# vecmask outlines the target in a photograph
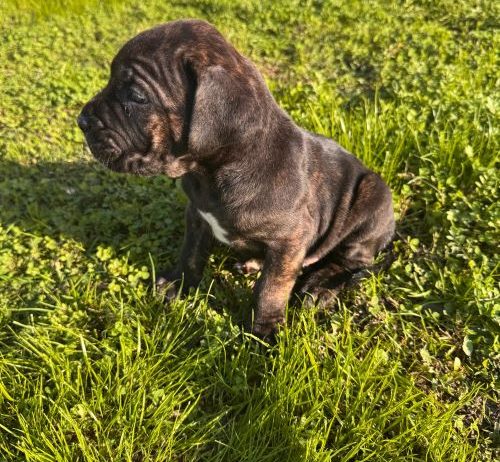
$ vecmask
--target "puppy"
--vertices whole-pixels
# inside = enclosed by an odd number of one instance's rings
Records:
[[[85,105],[77,120],[94,156],[112,170],[143,175],[165,175],[182,180],[182,186],[188,197],[185,235],[179,262],[174,270],[159,277],[157,283],[160,288],[176,284],[185,291],[199,283],[215,239],[248,256],[263,262],[261,275],[255,286],[256,308],[251,328],[255,334],[264,337],[271,336],[284,321],[285,306],[294,288],[297,293],[310,295],[313,300],[326,302],[361,269],[371,265],[375,255],[391,241],[395,227],[390,190],[380,177],[366,168],[360,161],[332,140],[310,133],[296,125],[276,103],[257,68],[229,44],[213,26],[200,20],[179,20],[143,32],[124,45],[112,62],[110,79],[106,87]]]

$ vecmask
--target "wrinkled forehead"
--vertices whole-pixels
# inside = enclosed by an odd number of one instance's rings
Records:
[[[214,27],[202,21],[194,20],[181,20],[163,24],[142,32],[124,44],[113,60],[111,66],[111,77],[119,77],[124,69],[138,66],[144,69],[149,69],[152,75],[158,74],[159,66],[169,66],[181,53],[189,52],[196,55],[201,61],[207,60],[209,55],[227,54],[229,47],[225,40]]]
[[[155,61],[160,53],[165,49],[168,44],[167,37],[164,28],[159,27],[142,32],[124,44],[111,63],[111,76],[120,78],[127,69],[133,69],[138,66],[144,67],[150,67]]]

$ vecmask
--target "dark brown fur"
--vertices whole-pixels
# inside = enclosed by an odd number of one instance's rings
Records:
[[[255,66],[238,52],[208,23],[194,19],[168,23],[139,34],[122,48],[113,61],[109,84],[83,108],[79,122],[94,155],[112,170],[147,175],[165,174],[173,178],[182,177],[182,185],[190,201],[186,213],[186,233],[179,263],[176,268],[158,279],[158,286],[165,287],[183,279],[183,291],[199,283],[214,241],[211,227],[199,212],[210,213],[225,231],[225,236],[235,250],[263,261],[262,274],[255,287],[257,305],[252,328],[260,336],[270,336],[284,320],[284,310],[293,288],[298,292],[327,300],[359,270],[370,265],[374,256],[390,242],[394,231],[394,222],[390,190],[378,175],[370,171],[357,159],[332,140],[310,133],[300,128],[278,107]]]

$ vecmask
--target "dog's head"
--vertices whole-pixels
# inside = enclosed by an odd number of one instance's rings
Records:
[[[108,167],[116,171],[146,175],[165,174],[174,178],[196,169],[199,165],[221,157],[225,148],[242,143],[249,137],[258,136],[258,131],[267,124],[272,99],[261,76],[254,66],[228,43],[212,25],[196,20],[183,20],[165,24],[141,33],[124,45],[112,62],[110,79],[106,87],[86,104],[78,118],[78,123],[94,156]]]

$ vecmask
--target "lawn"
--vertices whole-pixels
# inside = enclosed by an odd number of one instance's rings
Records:
[[[498,17],[498,2],[477,0],[402,0],[250,1],[212,0],[131,2],[2,0],[0,6],[0,461],[269,461],[489,461],[499,456],[500,304],[498,250],[500,220],[498,158]],[[135,34],[158,23],[189,16],[208,20],[259,67],[277,101],[300,125],[337,140],[385,179],[392,189],[398,225],[393,267],[344,293],[337,305],[324,309],[289,306],[287,327],[272,346],[264,344],[239,328],[245,310],[250,310],[253,279],[232,270],[237,257],[222,246],[214,253],[199,290],[165,307],[150,285],[157,270],[174,265],[182,242],[185,198],[178,185],[165,177],[143,178],[110,173],[89,155],[75,120],[83,104],[107,81],[110,61],[121,45]]]

